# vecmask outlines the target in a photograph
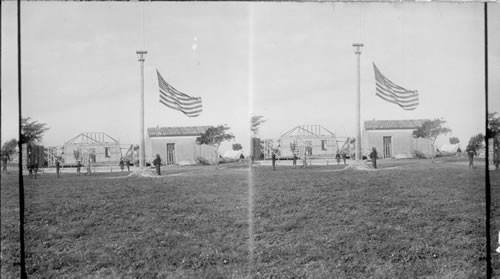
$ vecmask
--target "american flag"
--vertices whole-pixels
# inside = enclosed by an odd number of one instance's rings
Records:
[[[189,117],[195,117],[199,116],[202,111],[202,101],[201,97],[192,97],[188,95],[177,90],[166,82],[162,77],[157,69],[157,73],[159,85],[160,97],[159,102],[168,107],[182,112]]]
[[[376,85],[376,95],[384,100],[398,105],[405,110],[414,110],[419,103],[418,90],[408,90],[400,86],[393,83],[381,73],[375,64],[373,63],[375,75]]]

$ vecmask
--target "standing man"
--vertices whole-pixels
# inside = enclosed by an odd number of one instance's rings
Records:
[[[376,162],[377,158],[377,154],[378,156],[375,146],[374,148],[373,146],[372,151],[369,156],[370,156],[372,163],[372,167],[376,169],[377,167]]]
[[[6,154],[2,154],[2,159],[1,157],[2,163],[2,171],[3,173],[7,173],[7,162],[10,161],[10,157],[9,154],[5,153]]]
[[[293,168],[297,168],[296,167],[297,156],[295,152],[293,155]]]
[[[31,179],[33,175],[33,171],[34,167],[33,163],[29,162],[31,163],[28,163],[28,168],[29,176]]]
[[[60,162],[58,158],[56,161],[56,168],[57,178],[61,177],[60,176]]]
[[[345,166],[346,164],[346,156],[345,152],[341,152],[343,153],[341,154],[344,164]]]
[[[39,170],[39,164],[37,160],[34,164],[34,173],[35,179],[37,178],[37,174]]]
[[[153,162],[154,166],[155,164],[156,170],[157,175],[161,175],[160,171],[161,163],[161,159],[159,154],[157,154],[155,160]]]
[[[91,164],[90,153],[88,157],[87,171],[86,175],[90,175],[89,176],[91,175]]]
[[[472,146],[468,145],[466,149],[466,152],[468,156],[469,162],[469,169],[472,168],[474,168],[473,164],[474,156],[478,156],[477,155],[475,148]]]
[[[500,146],[496,146],[495,148],[494,146],[494,160],[495,170],[499,170],[500,160]]]
[[[126,156],[125,163],[127,167],[127,171],[130,172],[130,159],[127,157]]]
[[[304,148],[303,161],[303,166],[301,167],[306,168],[307,168],[307,150],[308,149]]]
[[[495,166],[495,170],[499,170],[500,160],[500,141],[499,143],[500,136],[496,136],[493,140],[493,162]]]
[[[272,152],[272,162],[273,170],[277,169],[275,168],[276,160],[276,156],[274,152]]]
[[[119,164],[121,171],[122,173],[124,169],[124,163],[123,158],[120,158]]]
[[[80,160],[78,160],[77,163],[77,176],[80,176],[81,172],[81,165],[82,167]]]
[[[340,165],[340,161],[341,157],[339,153],[337,152],[335,157],[337,162],[337,165]]]

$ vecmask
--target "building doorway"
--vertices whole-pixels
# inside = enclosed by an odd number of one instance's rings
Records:
[[[384,157],[382,158],[391,158],[392,156],[392,137],[390,136],[384,136],[383,139],[383,153]]]
[[[307,156],[312,156],[312,141],[305,141],[305,148]]]
[[[175,163],[175,144],[173,143],[167,143],[166,145],[167,151],[167,155],[166,164],[169,165],[174,165]]]

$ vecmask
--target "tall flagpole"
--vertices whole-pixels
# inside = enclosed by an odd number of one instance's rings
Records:
[[[355,152],[355,157],[356,161],[361,161],[361,139],[360,116],[360,62],[361,48],[363,47],[363,43],[353,43],[352,45],[355,49],[355,53],[357,56],[357,84],[356,107],[357,111],[356,116],[356,131]]]
[[[485,181],[485,192],[486,222],[485,226],[486,230],[486,272],[487,278],[491,278],[492,273],[491,252],[491,238],[490,233],[492,233],[491,228],[490,220],[491,214],[491,188],[489,167],[488,160],[489,149],[488,135],[486,138],[486,154],[485,158],[486,162],[485,173],[486,180]],[[486,95],[485,108],[485,119],[488,119],[489,92],[488,89],[489,85],[488,80],[488,17],[488,9],[487,7],[488,3],[484,2],[484,44],[485,52],[484,50],[485,64],[485,91]],[[498,241],[500,242],[500,238]]]
[[[140,155],[140,168],[143,169],[145,165],[145,150],[144,127],[144,66],[145,56],[148,52],[144,50],[140,51],[136,51],[140,64],[141,84],[140,82],[141,89],[140,100],[141,98],[140,111],[140,151],[139,149]]]

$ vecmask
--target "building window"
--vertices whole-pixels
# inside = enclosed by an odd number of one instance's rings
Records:
[[[105,147],[105,156],[106,158],[110,158],[111,157],[110,148],[111,147]]]
[[[325,140],[321,140],[321,150],[327,150],[327,141]]]

